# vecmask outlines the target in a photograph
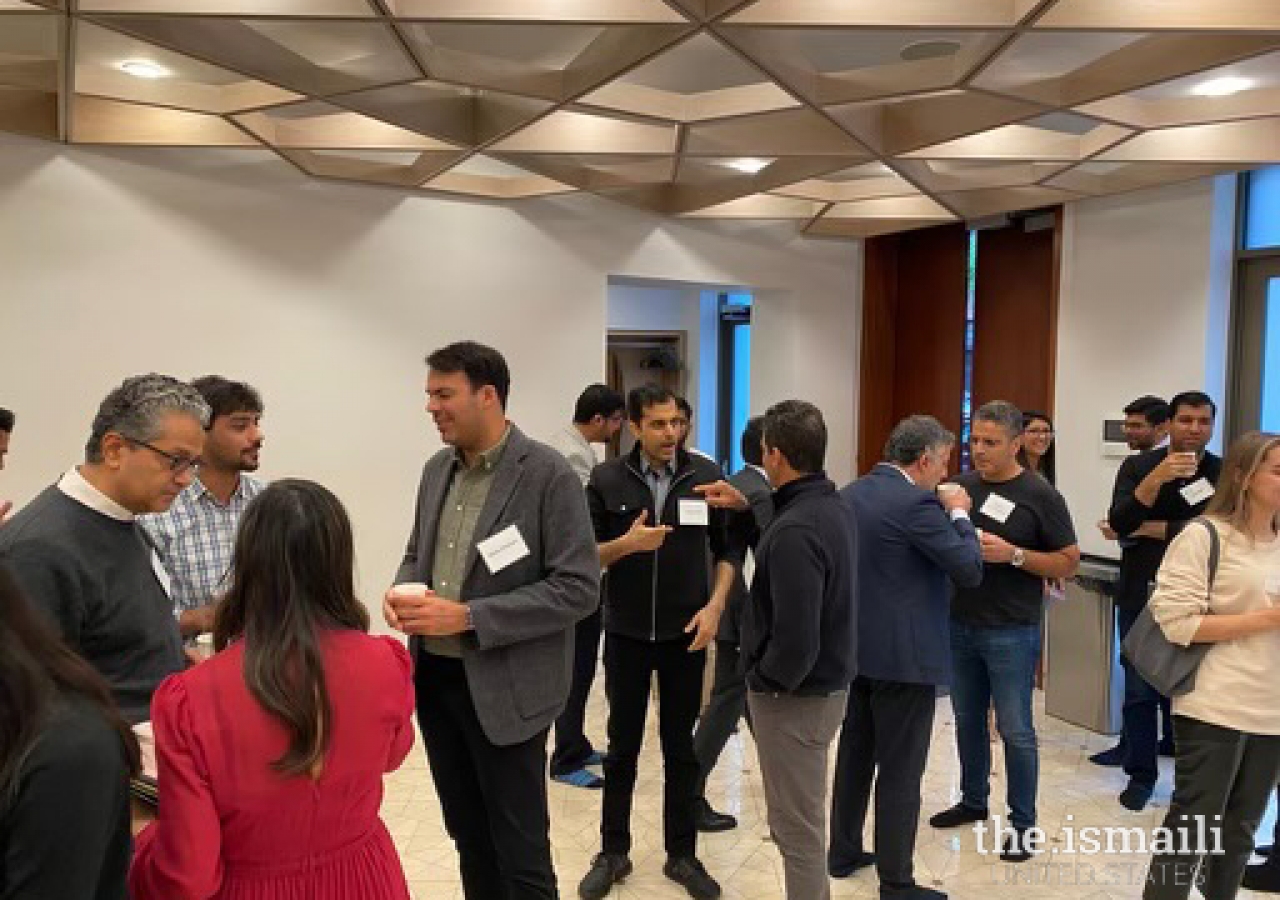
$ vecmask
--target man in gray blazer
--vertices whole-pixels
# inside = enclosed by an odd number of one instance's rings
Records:
[[[469,900],[552,900],[558,896],[550,849],[546,774],[546,740],[550,724],[563,708],[569,689],[575,624],[598,605],[599,562],[582,485],[560,453],[528,438],[506,419],[505,410],[510,378],[505,361],[494,348],[463,341],[437,350],[428,357],[427,407],[447,447],[425,463],[405,556],[383,607],[389,625],[411,636],[419,723],[447,830],[458,848],[464,895]]]

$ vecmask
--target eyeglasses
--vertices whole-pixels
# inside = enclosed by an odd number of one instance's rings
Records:
[[[133,444],[146,448],[166,459],[170,470],[175,475],[180,475],[190,470],[197,471],[202,464],[202,460],[198,457],[191,457],[173,454],[154,446],[148,442],[122,435],[123,439]]]

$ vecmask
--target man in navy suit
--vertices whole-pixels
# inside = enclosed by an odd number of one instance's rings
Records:
[[[943,898],[943,893],[914,884],[912,862],[921,801],[920,786],[926,764],[938,686],[950,683],[949,580],[966,587],[976,587],[982,579],[982,556],[977,534],[967,515],[971,504],[968,493],[957,485],[935,494],[946,473],[956,438],[935,419],[918,415],[899,421],[885,446],[885,461],[841,491],[842,499],[852,508],[857,524],[856,594],[860,598],[858,628],[859,673],[852,686],[839,747],[833,796],[828,868],[834,877],[845,877],[874,861],[878,870],[881,898]],[[874,779],[875,787],[874,854],[864,850],[862,836]]]

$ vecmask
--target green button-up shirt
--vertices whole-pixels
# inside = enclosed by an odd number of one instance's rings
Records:
[[[465,602],[461,595],[462,583],[466,576],[465,568],[475,536],[475,529],[491,488],[495,471],[507,444],[510,431],[509,425],[498,443],[478,456],[474,464],[468,467],[461,452],[457,453],[451,483],[438,522],[432,570],[432,588],[440,597]],[[427,652],[437,655],[461,658],[462,646],[460,635],[437,637],[427,637],[425,645]]]

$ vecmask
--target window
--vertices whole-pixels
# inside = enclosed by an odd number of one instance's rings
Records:
[[[1243,250],[1253,250],[1272,248],[1280,248],[1280,166],[1274,166],[1245,174],[1245,204],[1243,228]]]
[[[1231,360],[1232,382],[1228,437],[1233,438],[1254,429],[1280,433],[1280,165],[1242,175],[1241,209],[1233,310],[1234,347]]]

